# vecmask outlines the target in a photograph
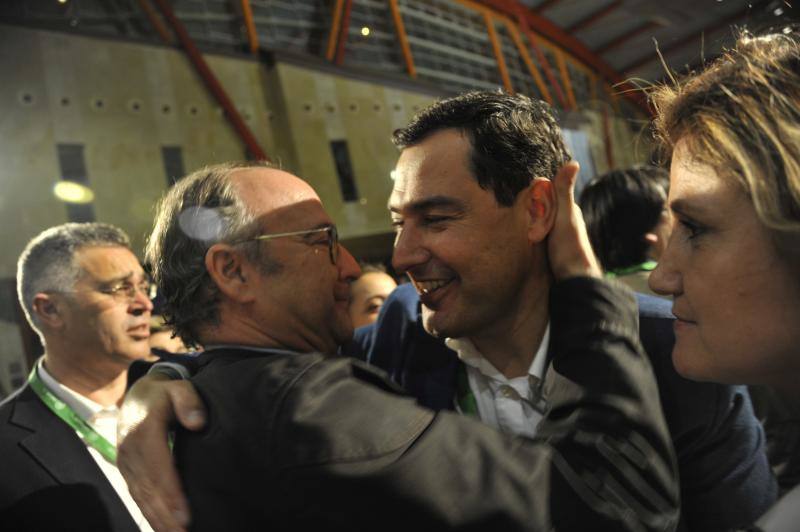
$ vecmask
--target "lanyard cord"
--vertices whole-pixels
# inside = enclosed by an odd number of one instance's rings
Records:
[[[116,448],[83,419],[68,405],[56,397],[44,384],[38,374],[36,366],[35,365],[28,378],[28,382],[33,390],[46,406],[56,415],[76,431],[88,446],[89,445],[95,449],[112,464],[116,464]]]
[[[460,412],[464,415],[477,418],[479,417],[476,398],[469,385],[467,371],[465,364],[459,363],[458,365],[456,387],[456,402]]]
[[[613,278],[643,271],[651,271],[655,269],[657,265],[657,261],[648,260],[648,261],[628,267],[611,270],[605,273],[606,278]]]

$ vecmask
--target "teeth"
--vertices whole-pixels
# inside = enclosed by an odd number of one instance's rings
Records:
[[[450,282],[449,280],[438,280],[434,281],[414,281],[418,289],[422,294],[426,294],[430,293],[443,286],[444,286]]]

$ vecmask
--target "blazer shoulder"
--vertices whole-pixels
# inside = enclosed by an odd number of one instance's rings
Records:
[[[312,364],[287,387],[280,402],[272,448],[279,449],[284,457],[280,462],[286,466],[364,462],[383,459],[404,452],[434,419],[434,412],[419,406],[380,371],[358,361],[345,359],[325,359]]]

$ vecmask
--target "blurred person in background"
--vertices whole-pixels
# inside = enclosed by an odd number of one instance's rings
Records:
[[[648,286],[648,279],[669,239],[672,227],[669,211],[666,207],[668,188],[668,171],[652,166],[639,166],[628,169],[612,171],[592,179],[581,191],[579,202],[586,224],[591,243],[608,277],[615,277],[637,292],[655,295]]]
[[[657,131],[671,158],[669,205],[675,220],[674,231],[649,281],[654,291],[673,297],[676,339],[672,360],[684,376],[699,380],[767,386],[791,405],[798,405],[800,372],[800,37],[791,33],[759,36],[741,35],[736,45],[700,73],[672,86],[664,86],[653,94]],[[800,488],[793,489],[753,530],[796,530],[800,521]],[[779,449],[788,469],[796,471],[800,453],[796,430],[772,432],[771,452]]]
[[[70,223],[48,229],[30,241],[17,262],[18,299],[29,323],[40,336],[45,351],[32,370],[28,383],[0,405],[0,522],[5,530],[102,530],[117,531],[152,530],[129,493],[116,464],[117,408],[125,391],[128,365],[149,355],[149,323],[152,307],[151,283],[130,248],[129,236],[114,226],[98,223]]]
[[[389,295],[397,286],[396,282],[386,271],[385,267],[379,264],[361,264],[362,275],[351,284],[351,297],[349,311],[354,327],[358,328],[373,323],[377,318],[381,307]]]
[[[184,344],[180,337],[175,334],[173,327],[165,323],[165,318],[161,315],[153,315],[150,320],[150,337],[149,341],[151,349],[156,355],[160,352],[164,352],[174,354],[187,353],[194,350]]]

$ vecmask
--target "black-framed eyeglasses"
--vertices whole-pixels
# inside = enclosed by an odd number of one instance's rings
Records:
[[[317,233],[328,232],[328,238],[327,242],[329,249],[329,257],[333,265],[337,264],[339,253],[339,247],[338,232],[336,226],[332,225],[323,227],[307,230],[280,233],[264,234],[235,242],[236,244],[255,240],[262,241],[268,240],[276,238],[295,236],[303,236]]]

